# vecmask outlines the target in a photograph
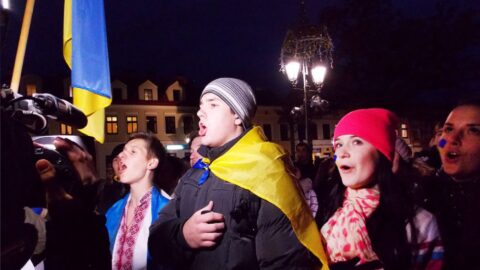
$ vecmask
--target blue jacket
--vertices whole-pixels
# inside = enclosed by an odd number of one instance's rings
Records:
[[[106,216],[106,227],[108,232],[110,244],[110,252],[113,253],[113,249],[116,238],[121,221],[130,193],[127,193],[123,198],[118,201],[107,211]],[[152,223],[156,221],[158,217],[158,213],[170,200],[163,196],[155,186],[152,190],[151,203],[152,219]]]

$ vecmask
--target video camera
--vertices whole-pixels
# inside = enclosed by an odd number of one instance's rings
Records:
[[[53,119],[65,124],[79,128],[85,127],[87,123],[87,118],[82,112],[69,102],[47,93],[36,93],[31,96],[23,96],[16,94],[10,89],[1,88],[1,108],[2,112],[6,117],[20,124],[26,128],[28,132],[39,135],[45,133],[48,126],[47,118]],[[40,159],[46,159],[54,165],[56,170],[56,177],[61,180],[62,185],[67,191],[71,189],[76,177],[75,171],[69,160],[57,151],[53,145],[53,141],[57,136],[34,136],[32,141],[43,146],[34,145],[33,158],[33,163]],[[67,138],[85,149],[81,139],[77,136],[59,136]],[[17,129],[16,133],[23,132]],[[22,160],[17,160],[17,162],[22,162]]]
[[[2,89],[1,95],[2,101],[2,109],[11,112],[11,117],[16,120],[21,122],[32,132],[38,134],[44,131],[47,127],[47,117],[56,120],[65,124],[79,128],[85,127],[87,123],[87,118],[83,113],[68,101],[58,98],[51,94],[45,93],[36,93],[31,96],[23,96],[14,93],[9,89]]]
[[[24,207],[45,207],[45,196],[42,184],[35,167],[36,161],[43,158],[49,160],[55,167],[57,172],[56,177],[67,192],[72,188],[77,178],[76,173],[68,159],[53,148],[35,146],[33,141],[45,146],[47,140],[53,141],[56,136],[40,136],[32,138],[30,134],[43,135],[48,126],[47,118],[54,119],[65,124],[81,128],[85,126],[87,122],[86,116],[69,102],[46,93],[36,94],[32,96],[23,96],[16,94],[10,89],[2,86],[0,94],[1,140],[1,197],[1,215],[0,219],[1,225],[1,269],[20,269],[31,256],[37,241],[37,232],[31,225],[25,224],[25,214]],[[80,137],[75,136],[68,139],[79,144]]]
[[[87,123],[87,119],[84,114],[68,101],[59,98],[47,93],[36,93],[31,96],[22,96],[14,93],[9,89],[2,89],[1,95],[2,103],[2,112],[7,114],[11,119],[22,124],[30,132],[34,134],[40,134],[44,133],[48,126],[47,118],[54,119],[62,123],[79,128],[83,128]],[[76,177],[75,172],[69,160],[57,151],[53,145],[53,141],[57,136],[34,136],[33,141],[43,146],[41,147],[34,145],[34,161],[41,159],[46,159],[54,165],[57,173],[57,178],[60,179],[63,186],[67,191],[71,189]],[[81,140],[78,136],[63,136],[76,143],[81,147],[85,148]]]

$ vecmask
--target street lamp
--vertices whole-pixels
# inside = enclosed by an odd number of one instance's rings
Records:
[[[316,93],[312,98],[311,104],[315,104],[322,100],[320,97],[320,90],[323,84],[328,68],[333,68],[333,57],[332,59],[333,44],[326,28],[308,24],[303,0],[300,0],[300,20],[294,28],[287,31],[282,47],[280,61],[281,71],[285,73],[295,89],[297,85],[299,72],[302,73],[303,90],[304,94],[303,103],[303,109],[305,120],[305,139],[309,143],[308,120],[308,92],[313,83]]]

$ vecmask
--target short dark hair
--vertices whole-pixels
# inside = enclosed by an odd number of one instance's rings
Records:
[[[191,148],[192,143],[195,138],[199,136],[198,130],[196,130],[192,131],[189,135],[189,140],[190,140],[188,144],[189,148]]]
[[[310,152],[312,151],[312,150],[309,144],[305,142],[302,141],[298,143],[295,148],[300,147],[298,146],[305,147],[309,153]]]
[[[158,165],[154,171],[154,182],[157,182],[161,172],[166,159],[167,154],[166,150],[158,138],[152,133],[139,132],[131,135],[127,141],[128,142],[135,139],[140,139],[144,140],[147,144],[148,156],[150,157],[155,156],[159,161]]]
[[[458,102],[452,109],[452,110],[459,107],[466,106],[480,107],[480,98],[470,98],[468,99],[463,99]]]
[[[121,143],[114,147],[114,148],[111,153],[110,157],[112,158],[110,159],[114,159],[116,157],[122,152],[125,145],[125,143]]]

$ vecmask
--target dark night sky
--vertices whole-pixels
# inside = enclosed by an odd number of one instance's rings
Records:
[[[296,20],[298,12],[298,1],[292,0],[193,0],[175,1],[153,0],[132,1],[122,0],[105,0],[106,17],[111,73],[113,79],[128,75],[142,79],[156,78],[167,79],[179,74],[188,77],[196,87],[200,88],[213,79],[223,76],[241,77],[258,89],[264,89],[285,97],[290,88],[286,79],[279,71],[279,55],[285,32]],[[63,1],[53,0],[36,2],[25,60],[23,74],[33,73],[46,76],[69,73],[63,61],[62,54]],[[6,35],[6,43],[2,48],[2,84],[12,69],[25,0],[18,0],[13,3]],[[421,1],[411,0],[393,1],[394,6],[401,12],[411,17],[427,16],[433,12],[435,0]],[[311,0],[306,2],[307,13],[311,22],[317,22],[321,8],[337,4],[338,1],[325,1]],[[462,8],[479,7],[471,1],[455,1]],[[335,47],[343,41],[334,39]],[[329,29],[336,27],[329,24]]]
[[[278,71],[279,67],[278,59],[285,32],[289,25],[295,22],[298,10],[297,1],[258,1],[254,0],[234,1],[168,1],[148,0],[142,1],[106,0],[105,3],[110,60],[112,77],[120,76],[127,73],[131,75],[165,77],[184,75],[200,87],[219,76],[231,76],[243,78],[258,87],[288,89],[288,84]],[[62,1],[37,1],[30,34],[23,73],[47,74],[68,72],[62,58],[61,51],[62,20],[63,16]],[[15,11],[15,16],[11,16],[8,35],[6,61],[13,63],[17,38],[14,32],[14,24],[19,24],[23,9],[20,2]],[[307,5],[307,11],[313,21],[320,7],[319,1],[311,1]],[[6,67],[7,72],[14,67]]]

